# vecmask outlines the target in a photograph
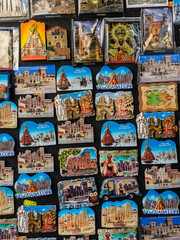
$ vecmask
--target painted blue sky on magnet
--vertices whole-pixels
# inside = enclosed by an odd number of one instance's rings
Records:
[[[19,67],[19,70],[15,71],[15,75],[18,74],[18,75],[24,73],[25,70],[29,70],[30,74],[37,73],[38,73],[40,67],[45,67],[46,69],[46,74],[54,74],[54,76],[56,72],[55,69],[55,65],[41,65],[39,66],[29,66]]]
[[[151,200],[156,201],[158,197],[162,197],[163,200],[167,199],[169,200],[173,200],[171,199],[177,198],[179,199],[178,195],[174,192],[169,190],[167,191],[165,191],[162,193],[161,194],[154,190],[149,190],[145,197],[143,198],[143,202],[148,199]]]
[[[77,79],[79,77],[86,77],[87,75],[90,76],[91,81],[92,79],[92,75],[91,71],[88,67],[76,68],[75,68],[71,66],[66,65],[61,67],[60,67],[57,73],[57,81],[60,77],[62,69],[63,70],[65,70],[65,74],[68,80],[72,81],[73,80]]]
[[[172,218],[173,224],[176,225],[180,225],[180,215],[178,216],[174,216],[158,217],[144,217],[140,218],[140,225],[143,226],[150,225],[151,223],[151,221],[155,221],[157,226],[161,225],[159,224],[164,224],[168,217]]]
[[[95,218],[95,213],[92,209],[88,207],[83,207],[85,208],[73,209],[66,209],[59,211],[58,215],[59,217],[66,216],[67,213],[70,213],[74,215],[79,214],[82,212],[86,212],[89,218],[91,217]]]
[[[122,207],[125,205],[123,204],[130,203],[131,203],[131,209],[133,210],[135,210],[133,209],[138,210],[138,206],[137,205],[134,201],[130,200],[122,200],[124,201],[119,201],[111,202],[113,201],[104,202],[102,205],[102,209],[107,209],[111,207],[112,206],[118,207]]]
[[[128,68],[123,66],[121,67],[119,67],[114,70],[112,69],[108,66],[103,66],[96,76],[96,80],[98,79],[99,75],[104,75],[110,77],[110,75],[113,71],[116,75],[121,74],[126,74],[130,72],[132,75],[132,79],[133,77],[132,71]]]

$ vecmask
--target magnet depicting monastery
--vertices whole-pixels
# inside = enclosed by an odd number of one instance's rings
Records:
[[[10,235],[11,239],[12,240],[18,240],[17,222],[17,219],[15,218],[13,219],[0,219],[0,231],[3,237],[2,240],[7,239],[8,239]]]
[[[140,8],[155,7],[159,7],[168,6],[168,0],[157,0],[159,1],[153,0],[148,0],[150,1],[142,0],[126,0],[126,4],[127,8]]]
[[[6,167],[5,165],[5,161],[0,160],[0,186],[13,186],[14,174],[14,169],[13,171],[12,167]]]
[[[14,156],[15,154],[14,149],[15,145],[15,141],[13,137],[10,135],[6,133],[2,133],[1,135],[0,133],[0,157],[7,157]]]
[[[0,215],[7,215],[14,214],[14,195],[13,191],[9,188],[5,187],[0,187],[0,197],[1,201],[0,208]]]
[[[15,103],[10,101],[2,101],[4,102],[0,103],[0,128],[12,129],[17,128],[17,107]]]
[[[137,232],[132,229],[128,229],[128,232],[124,230],[123,232],[122,229],[98,229],[98,240],[112,240],[110,239],[117,240],[122,240],[120,239],[125,240],[125,239],[129,240],[137,240]]]

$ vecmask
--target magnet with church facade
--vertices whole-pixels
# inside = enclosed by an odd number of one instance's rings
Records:
[[[14,180],[14,169],[13,171],[12,167],[6,167],[5,161],[1,160],[0,161],[0,186],[13,186]]]
[[[15,154],[14,149],[15,145],[15,141],[13,137],[10,135],[6,133],[2,133],[1,135],[0,133],[0,157],[7,157],[14,156]]]
[[[10,188],[6,187],[0,187],[0,197],[1,201],[0,208],[0,215],[7,215],[14,214],[14,194],[12,190]]]
[[[0,128],[12,129],[17,128],[17,106],[14,102],[10,101],[4,101],[0,103],[0,109],[1,113],[0,118]]]

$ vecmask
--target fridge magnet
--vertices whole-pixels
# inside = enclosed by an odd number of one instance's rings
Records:
[[[146,139],[148,140],[144,140],[141,146],[141,163],[144,164],[166,164],[170,163],[170,164],[179,162],[178,161],[177,156],[177,151],[175,142],[171,140],[161,141],[160,141],[153,139]]]
[[[102,20],[94,19],[95,20],[85,21],[73,21],[73,27],[72,25],[73,33],[73,41],[74,39],[73,48],[73,52],[74,62],[77,63],[90,63],[103,62],[103,41],[104,35],[103,22]]]
[[[156,112],[161,111],[159,112],[172,111],[177,111],[178,109],[177,84],[175,83],[154,83],[150,84],[140,84],[138,88],[139,94],[139,111],[142,112]]]
[[[138,207],[136,203],[134,201],[130,200],[124,200],[122,201],[118,201],[114,202],[108,201],[110,202],[105,202],[102,204],[101,211],[101,226],[104,228],[122,228],[129,229],[127,228],[136,229],[138,226]]]
[[[17,219],[15,218],[13,219],[0,219],[0,227],[2,239],[3,240],[10,238],[8,237],[11,236],[11,240],[18,240],[17,222]]]
[[[82,237],[74,236],[70,236],[72,237],[67,237],[66,239],[66,237],[62,239],[65,240],[90,240],[89,236],[80,236]],[[95,240],[95,239],[94,238],[94,240]]]
[[[45,23],[41,22],[38,22],[34,20],[30,20],[29,22],[21,23],[21,59],[22,61],[39,60],[46,60],[46,44],[45,27]]]
[[[0,157],[7,157],[14,156],[15,154],[14,149],[15,145],[15,141],[13,137],[10,135],[6,133],[2,133],[4,134],[0,134]]]
[[[77,119],[81,117],[90,117],[94,116],[93,101],[92,91],[83,91],[81,92],[77,92],[66,94],[60,94],[55,97],[54,102],[56,110],[56,113],[58,121],[62,121],[69,120]]]
[[[164,192],[160,194],[156,191],[154,190],[150,190],[143,199],[142,201],[143,207],[143,213],[146,214],[160,214],[164,215],[171,214],[179,214],[179,208],[178,210],[179,202],[179,198],[177,194],[175,192],[171,191],[164,191]]]
[[[174,20],[174,24],[175,24],[179,25],[180,23],[180,1],[178,0],[173,0],[173,10]]]
[[[15,184],[16,198],[17,199],[27,198],[32,197],[37,197],[44,196],[52,194],[51,185],[51,179],[47,174],[43,173],[38,173],[33,176],[32,177],[26,174],[21,174]]]
[[[10,101],[2,101],[4,102],[0,103],[0,128],[12,129],[17,128],[17,107],[15,103]]]
[[[45,149],[44,147],[40,147],[37,151],[32,152],[31,150],[27,150],[24,152],[19,152],[18,157],[18,173],[20,174],[25,173],[29,173],[48,172],[54,172],[54,158],[51,153],[45,153]]]
[[[112,121],[108,121],[104,123],[101,130],[101,146],[104,147],[130,147],[137,146],[137,138],[135,125],[131,123],[124,124],[120,124],[116,122]]]
[[[121,91],[117,92],[110,92],[96,93],[95,101],[96,109],[96,119],[97,121],[108,120],[126,120],[133,119],[134,117],[134,102],[132,92],[125,91]]]
[[[171,216],[151,217],[141,217],[140,220],[140,230],[141,238],[144,239],[148,240],[155,239],[160,240],[164,239],[168,240],[179,239],[180,237],[180,217],[179,215],[177,216]]]
[[[19,71],[15,71],[15,94],[18,95],[30,94],[51,93],[56,93],[56,74],[55,65],[46,65],[42,66],[31,66],[19,67]]]
[[[23,206],[23,205],[18,208],[17,212],[18,226],[18,232],[23,233],[39,233],[55,232],[56,230],[56,206],[54,205],[28,206]]]
[[[172,54],[166,54],[146,55],[139,55],[139,59],[138,63],[139,67],[139,74],[138,72],[139,83],[153,83],[160,82],[158,83],[171,82],[179,82],[180,70],[180,57],[179,53],[176,53]]]
[[[21,125],[19,135],[20,143],[20,147],[32,147],[41,146],[56,145],[56,138],[55,129],[53,123],[49,122],[41,123],[37,123],[33,121],[26,121]]]
[[[91,72],[90,68],[86,67],[79,68],[75,68],[71,66],[66,65],[61,67],[60,67],[57,73],[57,91],[69,91],[88,90],[92,90],[93,88],[92,72]]]
[[[178,169],[172,169],[172,168],[171,164],[165,164],[165,165],[160,167],[158,166],[153,166],[149,168],[146,168],[144,172],[145,176],[145,186],[147,190],[152,189],[164,189],[179,188],[180,186],[180,171],[179,173]]]
[[[139,139],[158,138],[174,138],[176,135],[177,130],[178,132],[178,127],[175,122],[175,113],[173,112],[162,112],[148,113],[144,113],[142,112],[137,115],[136,120],[138,136]]]
[[[58,214],[58,231],[59,235],[84,235],[94,235],[95,233],[95,213],[92,209],[88,207],[83,207],[85,208],[75,209],[67,209],[61,210]]]
[[[96,76],[96,78],[97,86],[96,84],[97,90],[102,90],[121,89],[132,89],[133,87],[132,82],[133,78],[133,74],[131,70],[128,68],[123,66],[116,68],[118,69],[113,70],[109,67],[107,66],[103,66]]]
[[[35,1],[37,0],[31,0],[31,12],[32,16],[48,15],[52,16],[60,14],[64,15],[65,14],[69,15],[70,14],[74,14],[75,12],[75,7],[74,0],[61,1],[57,0],[50,1],[46,0],[41,0]]]
[[[98,229],[98,240],[122,240],[120,239],[125,240],[125,239],[130,240],[137,240],[137,232],[132,229],[128,229],[128,232],[124,230],[123,232],[122,229]]]
[[[19,237],[18,240],[25,240],[23,239],[30,240],[57,240],[57,238],[50,238],[52,237],[48,238],[50,237],[46,238],[40,238],[42,237],[38,238],[31,238],[23,237]]]
[[[106,38],[105,43],[105,60],[107,64],[114,63],[122,63],[134,63],[136,62],[137,54],[140,48],[140,19],[138,18],[126,18],[122,19],[118,18],[116,19],[105,19],[105,34]]]
[[[35,96],[29,95],[24,96],[26,97],[20,97],[18,100],[18,117],[21,118],[43,118],[54,117],[54,105],[52,101],[52,99],[46,99],[45,97],[45,93],[42,93],[38,94],[33,95]]]
[[[61,60],[65,60],[70,59],[70,48],[68,48],[67,31],[67,30],[58,26],[54,26],[46,31],[47,45],[47,60],[50,61]]]
[[[121,150],[123,151],[118,150],[115,150],[111,151],[99,151],[99,159],[101,175],[104,177],[105,176],[111,177],[116,176],[124,176],[122,177],[130,176],[134,176],[138,175],[139,166],[137,158],[138,158],[138,150]]]
[[[147,51],[162,52],[171,52],[174,50],[173,37],[173,23],[172,8],[170,7],[165,7],[163,8],[147,8],[142,10],[142,14],[143,38],[143,50],[147,52]]]
[[[94,127],[90,124],[85,124],[85,119],[83,118],[81,118],[77,121],[72,123],[71,121],[66,121],[66,122],[59,125],[58,126],[58,144],[68,144],[85,143],[93,143],[94,141]]]
[[[0,100],[4,100],[8,101],[10,98],[10,90],[11,86],[10,81],[10,74],[8,73],[0,73]]]
[[[23,205],[26,206],[37,206],[37,202],[35,201],[31,201],[26,199],[25,201],[24,199]]]
[[[140,195],[139,189],[139,185],[137,180],[136,177],[122,177],[118,178],[113,178],[105,179],[102,184],[101,186],[100,197],[102,199],[105,201],[107,201],[112,198],[123,197],[129,196],[129,198],[133,199],[135,195]]]
[[[62,149],[62,147],[59,151],[59,158],[58,158],[60,162],[60,172],[61,176],[66,177],[77,176],[81,176],[94,175],[98,173],[97,160],[97,152],[95,148],[94,147],[88,148],[70,148]]]
[[[60,209],[78,208],[85,207],[94,206],[98,204],[99,203],[99,199],[98,195],[97,188],[95,181],[95,178],[91,177],[90,178],[76,179],[72,180],[60,181],[57,185],[58,192],[59,204]]]
[[[9,188],[5,187],[0,187],[0,197],[1,201],[0,208],[0,215],[7,215],[14,214],[14,195],[13,191]]]
[[[13,171],[12,167],[6,167],[5,165],[5,161],[1,161],[0,159],[0,186],[13,186],[14,182],[13,180],[14,178],[14,169]]]
[[[127,8],[141,8],[156,7],[161,7],[168,6],[168,0],[161,0],[157,2],[156,0],[148,0],[150,1],[142,0],[135,1],[133,0],[126,0],[126,4]]]
[[[90,13],[99,14],[118,13],[123,12],[124,8],[123,9],[124,5],[122,0],[118,0],[108,1],[107,2],[99,0],[97,1],[86,1],[78,0],[79,14],[86,14]]]

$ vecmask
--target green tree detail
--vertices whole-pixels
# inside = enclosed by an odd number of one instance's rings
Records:
[[[76,155],[80,154],[81,150],[82,149],[78,149],[79,148],[75,149],[67,149],[63,151],[59,154],[59,158],[58,158],[60,162],[60,166],[62,169],[66,169],[67,158],[71,155],[75,156]]]

